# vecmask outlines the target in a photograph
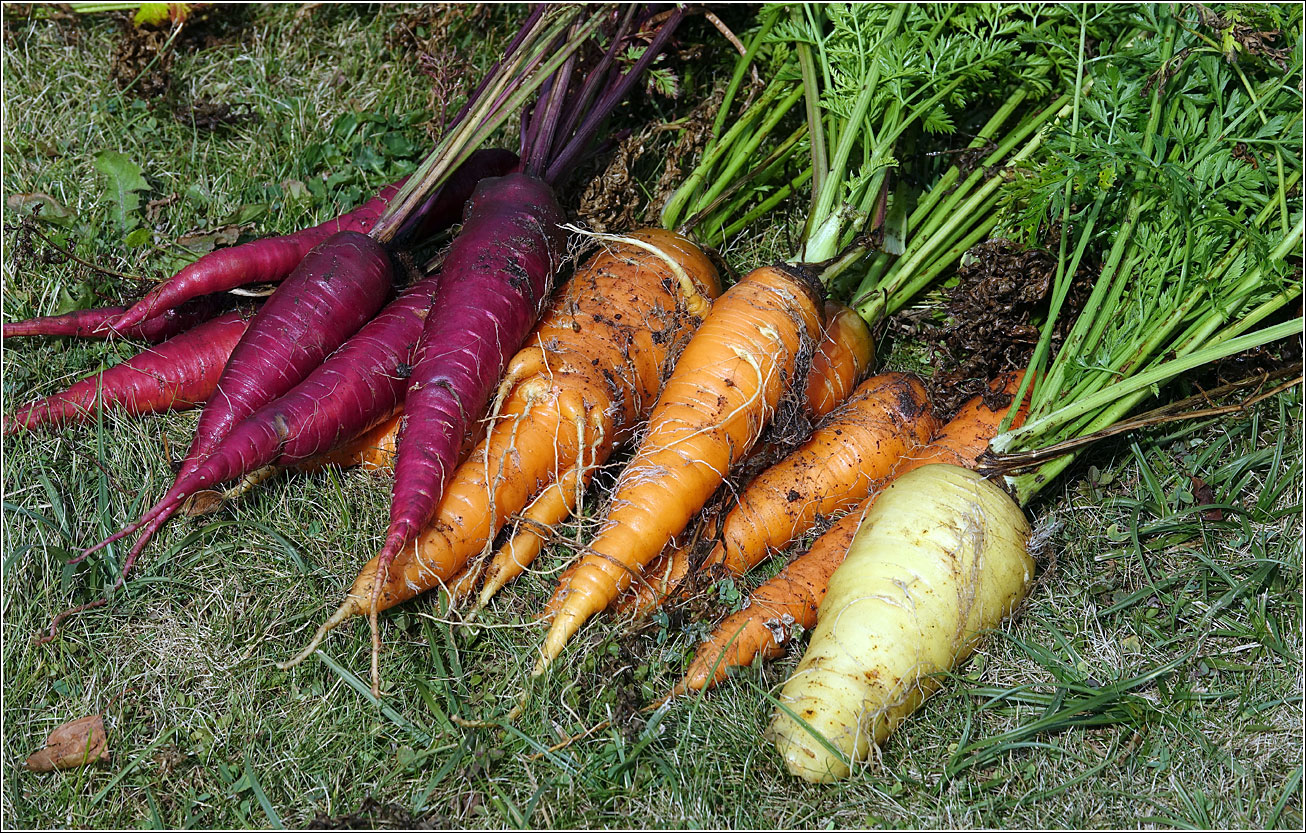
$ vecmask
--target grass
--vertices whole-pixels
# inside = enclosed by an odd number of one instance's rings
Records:
[[[328,823],[518,827],[676,826],[1133,827],[1294,827],[1302,822],[1302,424],[1300,391],[1290,391],[1239,417],[1134,435],[1092,450],[1033,511],[1046,540],[1038,584],[1020,613],[890,740],[879,761],[838,786],[812,787],[789,780],[763,735],[774,692],[798,658],[747,670],[716,691],[648,716],[632,712],[675,681],[703,623],[627,634],[600,616],[541,682],[526,682],[542,629],[531,621],[552,588],[547,574],[505,590],[481,623],[468,627],[428,597],[384,617],[386,692],[379,705],[366,693],[367,632],[356,623],[331,636],[322,655],[287,673],[274,667],[306,641],[382,536],[390,484],[353,470],[276,479],[211,520],[170,524],[109,606],[72,620],[49,647],[28,642],[63,607],[97,597],[116,575],[118,549],[77,568],[64,565],[69,554],[130,518],[165,485],[195,423],[194,413],[140,420],[114,419],[57,433],[3,441],[3,819],[16,827],[273,827]],[[86,258],[147,277],[165,274],[176,257],[168,240],[238,222],[248,234],[287,229],[334,212],[395,177],[420,153],[431,86],[395,32],[418,11],[396,7],[323,7],[307,15],[268,5],[178,44],[168,96],[149,100],[119,94],[105,72],[121,32],[110,19],[25,19],[5,11],[4,195],[49,193],[73,218],[58,232]],[[89,295],[127,293],[133,285],[19,251],[5,233],[3,314],[10,320]],[[31,341],[4,345],[5,401],[47,392],[132,352],[131,346]],[[104,711],[113,757],[99,766],[39,776],[16,766],[58,723]],[[153,244],[130,248],[93,158],[109,148],[139,163],[150,186],[135,215]],[[190,118],[201,95],[255,116],[208,132]],[[784,244],[779,223],[727,250],[736,269]],[[528,709],[513,725],[464,729],[453,718],[499,720],[528,689]],[[616,725],[555,754],[527,757],[610,716]],[[1204,519],[1191,476],[1209,484],[1224,520]],[[467,20],[448,34],[454,44],[486,43]],[[404,139],[416,150],[371,164]]]

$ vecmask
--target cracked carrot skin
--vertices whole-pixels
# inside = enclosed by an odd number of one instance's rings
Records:
[[[834,570],[842,563],[862,518],[879,493],[878,489],[818,538],[806,552],[793,559],[782,571],[756,588],[743,609],[726,618],[699,647],[683,678],[673,690],[673,696],[713,686],[724,680],[732,667],[750,665],[759,654],[765,660],[781,656],[796,630],[811,630],[817,623],[817,613]],[[937,433],[929,444],[901,459],[894,470],[894,479],[930,463],[948,463],[973,469],[1010,407],[989,408],[980,395],[967,402]],[[1014,373],[998,378],[991,387],[1013,397],[1017,391],[1022,374]],[[1022,424],[1028,408],[1028,397],[1013,419],[1013,428]]]
[[[718,276],[709,259],[684,236],[653,228],[615,239],[580,268],[560,292],[526,344],[511,360],[500,388],[502,403],[492,415],[487,435],[453,474],[432,522],[398,554],[382,584],[377,608],[383,610],[450,582],[472,558],[484,552],[502,526],[560,479],[565,483],[581,461],[582,485],[618,444],[627,440],[648,413],[674,356],[688,339],[719,292]],[[379,560],[374,557],[360,572],[344,603],[298,660],[308,654],[325,633],[349,617],[368,614]]]
[[[685,526],[760,438],[784,395],[796,384],[805,384],[804,356],[810,356],[823,330],[823,305],[818,286],[804,274],[784,265],[753,270],[723,295],[685,349],[653,409],[643,441],[616,484],[606,518],[590,548],[566,581],[561,581],[548,606],[554,621],[546,640],[536,674],[561,652],[567,641],[591,616],[606,608]]]

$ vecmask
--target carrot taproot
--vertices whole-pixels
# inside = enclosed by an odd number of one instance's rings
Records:
[[[811,528],[818,518],[844,512],[861,502],[891,474],[900,457],[927,442],[938,427],[922,384],[907,373],[885,373],[869,379],[819,426],[808,441],[788,457],[765,471],[750,483],[724,521],[720,541],[704,562],[704,569],[720,565],[732,574],[740,576]]]
[[[608,606],[686,525],[762,435],[783,396],[801,393],[813,349],[823,330],[821,288],[804,272],[786,265],[754,269],[723,295],[685,349],[653,409],[644,439],[614,488],[607,515],[590,547],[566,581],[561,581],[547,608],[553,620],[534,673],[541,673],[584,622]]]
[[[726,678],[731,668],[749,665],[760,655],[764,660],[781,656],[796,630],[812,630],[831,575],[842,562],[864,514],[879,493],[878,489],[821,535],[806,552],[793,559],[778,574],[755,589],[743,609],[725,618],[698,648],[681,681],[673,688],[673,696],[716,685]],[[995,397],[980,395],[967,402],[936,434],[932,442],[901,458],[894,471],[894,478],[931,463],[948,463],[973,467],[1009,410],[1010,404],[990,407],[986,400]],[[1009,399],[1018,392],[1020,373],[1007,374],[993,383],[992,389]],[[1020,426],[1028,409],[1028,397],[1013,419],[1013,426]]]
[[[819,419],[843,403],[874,360],[874,348],[869,329],[859,315],[849,307],[834,301],[827,301],[825,309],[827,323],[809,371],[805,388],[804,410],[809,419]],[[674,542],[646,567],[644,580],[632,584],[616,603],[616,612],[637,620],[658,606],[671,594],[682,588],[691,570],[691,557],[686,548]],[[539,532],[528,526],[504,548],[520,552],[535,544],[531,539],[542,542]],[[768,452],[760,445],[751,452],[754,456]]]
[[[866,759],[873,745],[882,744],[895,727],[943,684],[940,673],[954,667],[973,651],[982,632],[998,625],[1024,597],[1033,578],[1034,562],[1027,548],[1030,527],[1021,509],[999,485],[970,470],[947,464],[930,464],[895,479],[867,511],[842,563],[831,575],[812,636],[797,667],[782,687],[766,736],[774,741],[791,775],[822,782],[848,776],[852,764]]]
[[[311,251],[263,305],[234,348],[202,413],[193,439],[174,485],[197,468],[236,424],[268,402],[287,392],[378,311],[391,285],[392,268],[387,252],[371,238],[356,232],[339,232]],[[79,560],[128,534],[142,532],[123,563],[119,586],[152,535],[182,504],[166,496],[138,521],[80,553]],[[88,608],[83,606],[60,613],[51,627],[51,637],[67,616]]]
[[[83,338],[106,338],[117,336],[153,343],[159,343],[212,318],[228,306],[220,296],[203,296],[144,320],[134,326],[121,331],[111,330],[108,323],[126,311],[127,307],[115,306],[78,310],[58,315],[37,317],[16,322],[5,322],[0,329],[0,339],[36,336],[57,336]]]
[[[380,587],[378,609],[383,610],[452,581],[475,555],[482,553],[509,518],[555,484],[579,476],[584,481],[628,437],[650,409],[670,364],[719,292],[717,274],[709,259],[685,237],[662,230],[645,230],[620,238],[605,238],[606,247],[582,265],[559,292],[525,347],[509,362],[498,407],[490,417],[488,433],[453,474],[432,523],[398,555]],[[308,647],[284,666],[290,667],[308,657],[329,631],[348,618],[369,613],[380,560],[374,557],[360,572],[342,605],[317,633]]]
[[[358,466],[367,471],[372,472],[392,469],[396,448],[400,412],[396,413],[359,436],[315,457],[294,464],[290,467],[299,472],[309,473],[333,466],[343,468]],[[236,483],[224,490],[199,490],[183,503],[180,512],[190,516],[202,516],[218,511],[221,507],[242,497],[283,470],[279,465],[267,465],[243,475]]]
[[[311,250],[341,232],[369,232],[402,185],[401,180],[384,188],[362,206],[321,224],[286,235],[265,238],[211,252],[185,267],[107,324],[108,328],[120,333],[196,297],[224,291],[252,283],[277,283],[290,275]],[[431,234],[456,222],[468,197],[480,179],[505,173],[517,163],[516,154],[506,150],[485,150],[474,153],[423,206],[418,234]]]
[[[185,409],[204,402],[212,395],[226,362],[249,324],[249,314],[233,310],[143,351],[132,358],[76,383],[63,391],[28,404],[4,419],[4,434],[86,420],[100,412],[122,411],[133,415]]]
[[[365,472],[392,470],[397,448],[397,434],[402,415],[401,409],[387,419],[355,438],[331,450],[294,464],[295,470],[302,472],[317,471],[330,466],[345,468],[359,465]]]

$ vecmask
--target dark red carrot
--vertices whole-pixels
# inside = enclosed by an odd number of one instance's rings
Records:
[[[437,275],[421,281],[388,306],[288,393],[269,403],[236,425],[197,468],[181,475],[159,504],[145,514],[147,519],[203,489],[236,478],[273,463],[283,466],[309,459],[359,435],[390,416],[401,401],[407,384],[407,372],[441,278]]]
[[[370,231],[402,184],[403,180],[385,188],[359,208],[319,225],[287,235],[267,238],[212,252],[189,265],[154,290],[109,324],[111,328],[120,332],[198,296],[224,291],[251,283],[274,283],[285,279],[313,248],[337,233],[345,231],[364,233]],[[471,155],[422,206],[423,214],[413,216],[405,226],[414,237],[427,236],[454,223],[476,183],[482,178],[507,173],[516,163],[516,155],[507,150],[483,150]]]
[[[236,424],[298,384],[332,352],[364,325],[382,305],[391,287],[392,267],[386,250],[366,235],[355,232],[339,232],[311,251],[267,300],[233,351],[201,416],[178,478],[184,477],[200,465]],[[124,576],[155,529],[175,512],[180,503],[163,501],[137,522],[82,553],[81,558],[161,518],[141,535],[124,564]]]
[[[589,98],[598,82],[592,78],[577,87],[572,85],[573,57],[546,83],[532,113],[523,119],[522,172],[480,182],[469,204],[462,230],[453,243],[444,263],[445,282],[438,300],[426,322],[405,403],[388,530],[378,561],[370,619],[373,631],[373,687],[376,691],[379,638],[376,622],[377,600],[394,556],[416,536],[433,515],[455,466],[469,418],[483,409],[507,363],[536,322],[551,291],[554,276],[564,257],[566,237],[560,226],[565,219],[551,186],[569,172],[604,117],[620,102],[667,41],[684,13],[677,8],[661,27],[639,59],[624,76],[612,61],[634,20],[634,9],[624,13],[621,26],[599,66],[603,93],[597,100]]]
[[[36,317],[16,322],[5,322],[0,330],[3,339],[31,336],[57,336],[81,338],[108,338],[115,335],[151,343],[159,343],[214,317],[229,305],[222,296],[202,296],[174,309],[167,310],[123,331],[113,332],[108,325],[110,321],[125,312],[127,308],[116,306],[79,310],[59,315]]]
[[[23,406],[13,416],[4,418],[4,434],[8,435],[26,429],[60,425],[90,418],[98,411],[120,410],[133,415],[188,408],[206,401],[212,393],[224,366],[248,324],[248,314],[232,311],[201,324],[100,373],[82,380],[61,392]]]

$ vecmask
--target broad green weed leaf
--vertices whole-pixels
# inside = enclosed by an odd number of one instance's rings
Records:
[[[97,154],[94,165],[96,169],[105,175],[109,182],[108,196],[115,202],[117,207],[116,217],[123,231],[129,231],[140,222],[136,214],[140,206],[138,191],[148,190],[148,185],[142,175],[142,169],[125,154],[118,151],[106,150]]]

